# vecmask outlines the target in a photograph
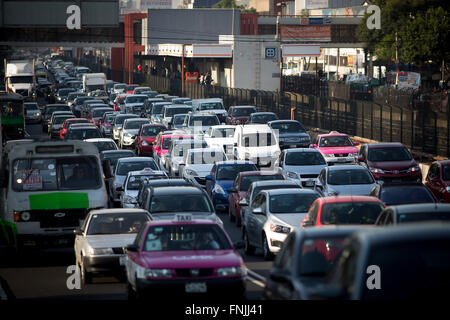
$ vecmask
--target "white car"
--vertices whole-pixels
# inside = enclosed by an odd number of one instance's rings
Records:
[[[183,178],[191,182],[195,186],[203,188],[206,188],[206,176],[209,175],[215,162],[224,161],[228,160],[222,148],[215,148],[211,148],[191,149],[187,151],[184,160],[185,165],[182,174]]]
[[[92,143],[96,145],[99,151],[99,153],[103,151],[112,150],[118,150],[118,147],[114,140],[109,138],[92,138],[90,139],[86,139],[83,141]]]
[[[205,133],[204,138],[210,147],[218,147],[222,148],[227,156],[232,160],[233,154],[233,150],[235,139],[234,133],[235,133],[236,126],[232,125],[219,125],[210,127],[208,131]]]
[[[119,146],[122,150],[125,147],[130,147],[134,144],[135,138],[143,124],[150,124],[150,120],[149,119],[139,118],[130,118],[132,119],[127,119],[123,122],[123,126],[121,132],[120,130],[119,139]]]
[[[133,208],[137,207],[137,196],[141,185],[145,180],[162,179],[168,179],[167,175],[164,171],[154,170],[150,168],[146,168],[139,171],[133,171],[129,172],[125,180],[123,189],[120,197],[121,203],[123,208]],[[120,187],[118,191],[121,191]]]
[[[168,152],[165,158],[165,162],[164,166],[168,171],[171,176],[182,176],[182,172],[185,164],[184,157],[186,153],[189,149],[200,148],[206,148],[207,144],[205,140],[189,139],[184,139],[182,140],[173,140]]]
[[[148,98],[148,96],[146,95],[128,94],[125,99],[124,106],[125,113],[135,114],[140,115],[143,110],[144,103]]]
[[[235,144],[233,152],[234,159],[243,160],[251,161],[260,167],[269,167],[273,169],[275,166],[281,153],[278,141],[272,129],[266,124],[252,124],[248,125],[240,125],[236,126],[235,135]]]
[[[124,91],[127,85],[123,83],[115,83],[113,87],[112,92],[118,94],[124,93]]]
[[[221,123],[225,123],[226,115],[227,117],[227,112],[224,107],[223,100],[220,98],[209,98],[207,99],[196,99],[192,100],[192,105],[195,113],[196,112],[200,112],[205,111],[214,113],[218,118],[220,122]]]
[[[172,124],[172,120],[175,115],[178,114],[186,114],[190,112],[193,110],[191,106],[183,104],[173,104],[171,105],[167,105],[163,106],[162,117],[162,124],[166,126],[166,128],[171,128]]]
[[[146,222],[151,221],[151,217],[147,211],[143,209],[102,209],[90,211],[79,229],[75,229],[75,240],[74,247],[76,262],[81,271],[81,279],[83,284],[87,284],[91,283],[94,274],[112,274],[124,277],[124,267],[120,265],[120,260],[125,254],[124,248],[133,243],[140,228],[144,226]]]

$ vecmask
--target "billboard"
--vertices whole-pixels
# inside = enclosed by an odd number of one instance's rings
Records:
[[[311,40],[318,41],[331,41],[331,25],[294,25],[290,26],[286,25],[282,25],[280,28],[281,40],[304,40],[313,41]]]
[[[168,9],[172,8],[172,0],[138,0],[138,7],[140,10],[153,9]]]
[[[305,5],[306,9],[317,9],[328,8],[328,0],[305,0]]]

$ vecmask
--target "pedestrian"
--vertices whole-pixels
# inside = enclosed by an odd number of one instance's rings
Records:
[[[212,80],[211,76],[209,72],[207,72],[205,79],[205,84],[207,85],[211,85],[212,81]]]
[[[205,84],[204,83],[204,79],[205,77],[203,73],[201,75],[200,73],[199,80],[201,85]]]

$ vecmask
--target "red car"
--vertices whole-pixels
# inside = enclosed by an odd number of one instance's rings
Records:
[[[301,227],[322,227],[332,225],[374,225],[379,215],[386,205],[383,202],[377,198],[368,196],[333,196],[331,197],[324,197],[316,199],[311,206],[307,214],[301,223]]]
[[[131,85],[127,85],[125,88],[124,92],[128,94],[132,94],[134,93],[134,89],[140,86],[137,84],[129,84]]]
[[[450,160],[446,160],[442,161],[437,161],[432,163],[430,167],[427,175],[425,184],[428,189],[432,192],[438,201],[443,202],[450,203]]]
[[[115,111],[121,111],[121,105],[123,105],[125,101],[127,94],[119,94],[114,101],[114,105],[113,107]]]
[[[191,139],[195,138],[192,135],[180,134],[181,133],[164,134],[164,132],[160,132],[156,138],[156,143],[155,141],[154,148],[153,157],[158,164],[159,164],[161,168],[165,166],[165,158],[174,139]]]
[[[76,123],[89,123],[89,120],[84,118],[70,118],[65,120],[61,128],[60,129],[60,136],[59,134],[60,139],[64,139],[64,137],[67,132],[70,125]]]
[[[241,208],[239,202],[246,197],[248,189],[252,183],[256,181],[271,180],[284,180],[283,176],[280,172],[272,171],[246,171],[238,173],[238,174],[232,186],[229,190],[229,195],[228,199],[229,203],[229,215],[230,221],[236,221],[237,226],[241,226]]]
[[[359,152],[358,162],[369,169],[376,180],[381,180],[393,182],[401,182],[405,181],[416,182],[422,182],[422,174],[420,168],[407,148],[407,147],[400,143],[372,143],[362,145]]]
[[[251,113],[253,113],[257,112],[257,108],[254,106],[230,106],[226,119],[226,124],[231,125],[236,125],[245,124],[248,120]]]
[[[138,156],[153,156],[153,144],[156,140],[156,136],[162,131],[167,130],[165,126],[161,124],[144,124],[141,128],[138,133],[135,140],[135,151]]]

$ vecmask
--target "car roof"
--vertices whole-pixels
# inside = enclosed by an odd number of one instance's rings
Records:
[[[251,114],[250,115],[250,116],[255,115],[277,115],[273,112],[255,112]]]
[[[83,141],[90,142],[113,142],[115,143],[113,139],[109,138],[89,138],[91,139],[86,139]]]
[[[331,171],[350,170],[362,170],[366,171],[368,170],[367,168],[360,165],[344,164],[341,165],[329,166],[328,165],[327,170]]]
[[[282,175],[280,172],[276,171],[260,170],[262,171],[245,171],[237,173],[242,177],[245,176],[259,176],[276,175]]]
[[[289,188],[291,189],[282,189],[264,190],[261,192],[265,192],[270,196],[280,195],[289,194],[312,194],[317,195],[319,196],[317,192],[315,190],[309,189],[295,189]]]
[[[321,134],[317,136],[320,137],[324,137],[339,136],[348,136],[348,135],[344,133],[340,133],[336,131],[332,131],[326,134]]]
[[[212,129],[234,129],[237,127],[233,125],[215,125],[210,127]]]
[[[241,165],[242,164],[254,164],[253,162],[244,160],[228,160],[226,161],[215,162],[217,166],[221,166],[237,164]]]
[[[194,153],[198,153],[215,152],[223,152],[223,149],[221,147],[217,147],[211,146],[213,147],[199,148],[195,148],[187,150],[187,154]]]
[[[171,195],[178,196],[182,194],[204,194],[202,190],[200,188],[193,186],[166,186],[162,187],[159,187],[154,189],[153,194],[156,195]]]
[[[296,152],[305,152],[316,153],[320,153],[320,151],[314,148],[291,148],[283,150],[287,153]]]
[[[393,147],[391,148],[398,147],[405,147],[405,145],[401,143],[395,142],[389,142],[387,143],[371,143],[365,144],[369,147],[367,148],[386,148]]]
[[[139,116],[135,114],[119,114],[115,117],[129,117],[138,118]]]
[[[146,225],[150,226],[157,226],[178,225],[218,225],[217,222],[210,220],[211,219],[197,218],[193,217],[193,220],[184,222],[170,220],[168,219],[154,220],[146,222]]]
[[[339,196],[335,196],[321,197],[320,200],[323,204],[328,203],[334,203],[353,202],[367,202],[382,203],[381,200],[375,197],[370,196],[350,195],[343,195]]]
[[[256,108],[256,106],[248,105],[240,105],[236,106],[231,106],[229,107],[235,109],[240,108]]]
[[[383,188],[394,188],[401,187],[399,188],[412,187],[422,187],[426,188],[426,186],[421,182],[412,182],[408,181],[404,182],[397,182],[381,181],[381,184],[379,181],[378,184]]]
[[[110,209],[100,209],[92,210],[89,212],[91,215],[96,214],[112,214],[131,213],[143,213],[148,214],[148,211],[144,209],[138,208],[112,208]]]
[[[257,187],[266,187],[283,185],[294,186],[299,186],[297,187],[301,188],[300,182],[298,182],[290,180],[283,180],[279,179],[281,180],[270,180],[260,181],[256,181],[251,184],[254,188]]]
[[[148,122],[151,120],[147,118],[143,118],[137,117],[138,118],[132,118],[124,120],[127,122]]]
[[[148,124],[144,124],[142,127],[142,128],[147,127],[166,127],[161,123],[147,123]]]
[[[300,122],[296,120],[282,119],[278,119],[280,120],[273,120],[268,122],[269,126],[270,124],[285,123],[295,123],[300,124]]]
[[[80,124],[80,126],[76,126],[75,124],[70,126],[69,131],[74,130],[84,130],[88,129],[90,130],[94,129],[98,130],[98,128],[94,125],[88,125]]]
[[[146,188],[147,187],[155,187],[172,186],[192,186],[192,184],[188,181],[184,179],[158,179],[156,180],[150,180],[145,183]]]
[[[173,104],[169,105],[166,105],[165,107],[166,109],[179,108],[188,108],[192,109],[192,107],[188,105],[184,104]]]
[[[139,162],[150,161],[148,160],[154,161],[154,159],[150,157],[140,157],[134,156],[136,157],[128,157],[119,159],[119,162]]]
[[[417,203],[415,204],[409,204],[390,206],[385,209],[391,209],[398,214],[409,214],[425,212],[434,213],[450,213],[450,203]]]
[[[306,228],[299,230],[294,231],[297,239],[317,238],[343,236],[356,232],[365,230],[369,230],[371,227],[364,226],[360,225],[328,225],[320,228]]]
[[[129,177],[130,176],[139,175],[148,175],[163,176],[167,176],[164,171],[158,170],[154,170],[150,168],[144,168],[143,170],[133,171],[128,172]],[[148,169],[150,170],[145,170]]]

